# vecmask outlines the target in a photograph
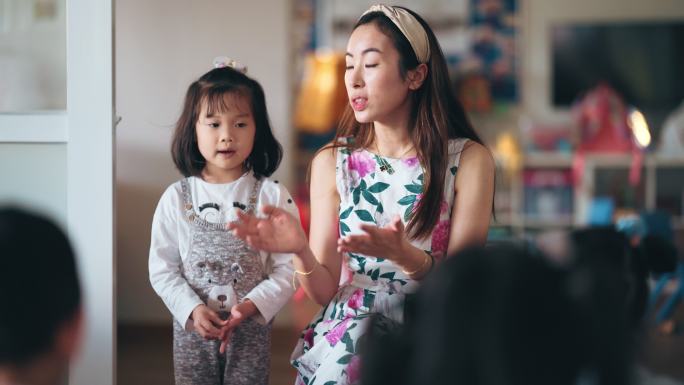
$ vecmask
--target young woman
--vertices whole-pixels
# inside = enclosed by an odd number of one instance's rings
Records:
[[[230,225],[234,232],[254,247],[267,251],[294,253],[295,276],[309,296],[324,307],[303,332],[292,356],[293,365],[298,369],[298,383],[357,383],[359,374],[358,342],[365,333],[371,314],[379,314],[398,323],[402,321],[405,295],[416,290],[420,280],[443,255],[449,255],[467,246],[484,244],[493,207],[494,162],[490,153],[481,143],[452,92],[444,56],[431,29],[421,17],[406,8],[374,5],[358,20],[347,46],[345,82],[350,102],[336,139],[317,153],[311,166],[311,228],[308,241],[296,218],[277,208],[264,207],[265,218],[240,214],[241,222]],[[339,286],[343,261],[352,272],[350,280]]]

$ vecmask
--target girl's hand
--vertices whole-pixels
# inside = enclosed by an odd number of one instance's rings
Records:
[[[349,252],[388,259],[395,262],[402,262],[402,258],[406,256],[406,251],[410,244],[406,237],[403,223],[398,215],[385,227],[379,227],[374,225],[362,224],[360,227],[366,234],[348,235],[338,239],[338,244],[337,251],[341,253]]]
[[[231,308],[231,314],[226,325],[221,328],[219,338],[221,341],[219,352],[223,355],[235,328],[245,320],[258,311],[255,306],[251,301],[248,300],[239,304],[235,305]]]
[[[286,211],[271,205],[262,206],[262,212],[268,216],[262,219],[251,214],[247,214],[238,209],[238,221],[227,224],[227,229],[232,230],[234,235],[246,241],[251,247],[268,252],[289,253],[300,254],[308,245],[307,238],[297,219],[292,215]]]
[[[220,327],[224,326],[227,322],[220,319],[218,314],[205,305],[203,304],[198,306],[191,312],[195,330],[203,337],[207,340],[212,339],[218,339],[220,336]]]

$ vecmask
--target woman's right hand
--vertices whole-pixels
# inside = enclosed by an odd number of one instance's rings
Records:
[[[227,228],[232,231],[234,235],[246,241],[251,247],[268,252],[289,253],[300,254],[308,245],[308,241],[306,235],[299,222],[293,215],[286,211],[271,205],[266,205],[261,209],[267,218],[258,218],[252,214],[248,214],[238,209],[238,221],[227,224]]]

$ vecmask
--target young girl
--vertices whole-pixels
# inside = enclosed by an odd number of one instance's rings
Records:
[[[292,294],[292,255],[255,251],[229,232],[225,224],[236,219],[236,211],[254,213],[260,205],[273,205],[298,218],[296,207],[288,191],[277,181],[269,179],[281,160],[282,150],[272,133],[267,113],[263,90],[257,82],[235,68],[235,62],[221,63],[190,85],[186,95],[182,114],[176,125],[172,146],[173,161],[185,178],[171,185],[163,194],[154,215],[149,261],[150,279],[153,287],[174,316],[174,364],[176,384],[268,384],[271,320]]]
[[[469,123],[462,108],[453,95],[444,57],[432,31],[422,18],[406,8],[377,5],[370,8],[357,23],[347,45],[345,81],[350,104],[335,141],[318,152],[311,165],[311,230],[308,242],[295,217],[278,208],[265,207],[268,218],[241,215],[242,221],[230,226],[236,234],[258,249],[294,253],[295,274],[307,294],[324,307],[303,332],[291,359],[298,372],[298,384],[349,384],[358,382],[359,370],[358,348],[373,313],[393,322],[402,322],[405,295],[414,292],[421,278],[432,269],[435,260],[468,246],[484,244],[492,211],[494,183],[494,162]],[[343,260],[352,273],[351,280],[338,287]]]

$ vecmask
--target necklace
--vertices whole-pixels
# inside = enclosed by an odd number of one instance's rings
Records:
[[[374,158],[379,166],[380,171],[384,171],[391,175],[396,171],[391,165],[400,160],[415,147],[411,146],[402,154],[400,156],[389,161],[382,156],[376,144],[375,146],[376,154],[374,154]]]

